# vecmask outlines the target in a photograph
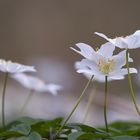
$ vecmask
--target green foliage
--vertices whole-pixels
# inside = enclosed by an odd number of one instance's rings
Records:
[[[35,119],[27,117],[23,117],[14,121],[7,125],[6,129],[5,130],[1,128],[0,131],[0,140],[49,140],[139,140],[140,138],[140,124],[139,122],[121,121],[115,122],[109,125],[109,130],[108,134],[103,126],[103,128],[97,128],[89,126],[84,124],[78,123],[70,123],[65,126],[64,127],[60,133],[56,136],[57,131],[58,131],[62,124],[63,119],[61,118],[56,118],[51,120],[43,119]]]

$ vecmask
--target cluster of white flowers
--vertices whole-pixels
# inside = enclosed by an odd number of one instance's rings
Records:
[[[13,78],[20,83],[20,84],[29,89],[37,92],[48,92],[54,94],[52,95],[57,95],[58,91],[62,89],[63,88],[59,85],[53,84],[54,83],[48,84],[47,84],[42,80],[38,79],[37,77],[25,74],[24,72],[36,72],[36,68],[35,70],[34,66],[30,66],[24,65],[17,63],[15,63],[11,61],[7,61],[3,59],[0,59],[0,71],[7,73],[10,73],[12,78]]]
[[[140,30],[137,30],[134,34],[124,37],[119,37],[112,39],[108,38],[107,36],[101,33],[95,32],[95,34],[107,40],[108,42],[104,44],[96,51],[90,46],[84,43],[79,43],[75,45],[81,50],[77,50],[73,48],[71,48],[71,49],[80,54],[85,57],[84,58],[84,59],[75,63],[75,67],[76,67],[78,73],[82,73],[88,78],[89,78],[94,75],[94,79],[100,82],[104,82],[107,75],[109,81],[110,80],[117,80],[124,79],[124,77],[127,73],[128,74],[127,68],[123,68],[126,64],[126,52],[128,49],[132,49],[139,48],[140,46]],[[115,47],[118,47],[125,50],[122,51],[116,55],[113,55],[113,53],[115,49]],[[130,73],[137,73],[137,70],[134,68],[129,68]],[[129,62],[133,62],[133,59],[129,57],[128,60]]]

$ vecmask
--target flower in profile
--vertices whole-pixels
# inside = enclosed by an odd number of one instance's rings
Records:
[[[53,94],[53,95],[57,95],[58,91],[62,89],[63,88],[59,85],[55,84],[50,83],[52,84],[47,84],[43,81],[37,78],[37,77],[26,75],[28,74],[20,73],[16,73],[18,74],[13,74],[12,77],[13,78],[26,88],[27,88],[34,91],[41,92],[49,92]]]
[[[113,39],[109,38],[105,35],[102,33],[95,32],[95,34],[105,39],[110,42],[117,47],[122,48],[132,49],[139,48],[140,46],[140,30],[137,30],[137,31],[130,35],[125,37],[117,37]]]
[[[7,61],[3,59],[0,59],[0,71],[10,73],[14,73],[29,72],[36,72],[35,68],[32,66],[23,65],[21,64],[10,61]]]
[[[126,50],[125,50],[121,52],[116,55],[113,55],[113,51],[115,50],[115,46],[112,43],[108,42],[101,46],[101,48],[96,51],[93,48],[86,44],[82,43],[79,43],[75,45],[81,50],[77,50],[73,48],[70,49],[72,49],[78,53],[85,57],[85,58],[78,62],[76,62],[75,66],[77,70],[78,73],[82,73],[88,77],[91,77],[93,74],[95,79],[100,82],[104,82],[105,80],[105,76],[109,77],[108,78],[108,80],[117,80],[124,79],[124,76],[128,74],[127,69],[122,67],[126,65],[125,53],[126,55]],[[130,68],[130,73],[137,73],[137,70],[134,68]],[[133,62],[132,58],[129,57],[129,62]]]

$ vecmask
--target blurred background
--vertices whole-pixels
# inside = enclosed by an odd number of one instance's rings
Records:
[[[76,73],[74,66],[74,62],[83,58],[70,49],[70,47],[75,47],[75,43],[82,42],[90,44],[93,48],[100,47],[100,45],[106,41],[93,34],[96,31],[104,33],[110,37],[130,35],[136,30],[140,29],[140,7],[139,9],[140,1],[138,0],[91,0],[82,1],[80,0],[36,0],[0,0],[0,57],[5,59],[10,60],[24,64],[35,66],[38,72],[33,74],[49,83],[54,83],[62,85],[63,89],[56,97],[48,93],[41,94],[37,93],[35,94],[25,110],[24,115],[45,118],[53,118],[57,116],[66,117],[71,110],[84,87],[87,81],[87,80],[83,75]],[[109,84],[108,114],[108,118],[110,122],[114,120],[123,119],[139,119],[132,102],[130,98],[127,79],[120,81],[114,81]],[[88,99],[91,94],[93,99],[90,111],[87,117],[85,123],[92,125],[103,125],[103,110],[104,88],[104,84],[100,83],[94,82],[89,89],[82,101],[76,112],[73,114],[72,121],[82,122],[85,114]],[[6,98],[6,111],[7,117],[14,119],[19,115],[18,113],[28,95],[29,91],[12,79],[9,79]],[[133,65],[139,70],[140,65],[139,60],[140,58],[138,49],[131,51],[131,56],[134,60]],[[138,102],[140,104],[139,98],[140,84],[139,79],[140,81],[139,75],[133,74],[133,80],[134,86],[136,90]],[[3,85],[3,79],[4,75],[0,74],[1,92]]]

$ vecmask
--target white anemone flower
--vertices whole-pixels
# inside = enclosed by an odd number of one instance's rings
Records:
[[[105,76],[109,77],[108,78],[108,80],[119,80],[124,79],[124,76],[128,74],[127,69],[121,67],[125,66],[126,62],[125,56],[126,52],[126,50],[123,51],[116,55],[113,55],[113,52],[115,48],[115,46],[109,42],[107,42],[101,46],[101,48],[96,51],[93,48],[86,44],[82,43],[79,43],[75,45],[81,50],[77,50],[73,48],[70,49],[72,49],[78,53],[85,57],[85,58],[78,62],[76,62],[75,66],[77,70],[78,73],[82,73],[87,76],[85,77],[91,78],[92,75],[94,75],[94,79],[100,82],[104,82],[105,80]],[[137,70],[134,68],[130,68],[130,73],[137,73]],[[133,62],[132,58],[129,58],[129,62]]]
[[[139,48],[140,46],[140,30],[137,30],[137,31],[130,35],[125,37],[117,37],[113,39],[109,38],[105,35],[102,33],[95,32],[95,34],[105,39],[110,42],[117,47],[122,48],[128,49],[132,49]]]
[[[21,64],[10,61],[7,61],[3,59],[0,59],[0,71],[8,73],[14,73],[29,72],[36,72],[35,68],[32,66],[23,65]]]
[[[12,77],[13,78],[17,81],[23,86],[24,86],[24,87],[37,92],[49,92],[53,94],[53,95],[57,95],[58,91],[62,89],[62,86],[56,84],[50,83],[52,84],[47,84],[43,81],[37,78],[37,77],[26,75],[28,74],[21,73],[17,73],[19,74],[13,74]]]

